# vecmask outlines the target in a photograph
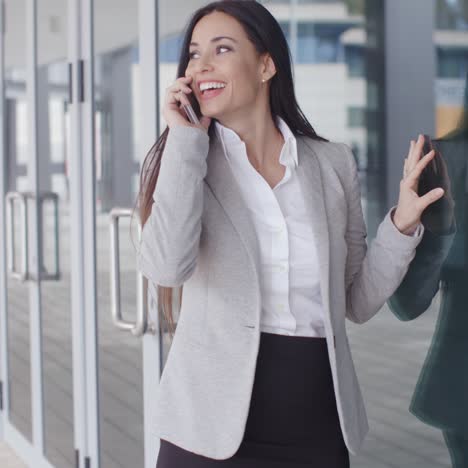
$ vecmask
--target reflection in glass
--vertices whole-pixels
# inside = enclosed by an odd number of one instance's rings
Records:
[[[42,254],[40,268],[41,272],[42,340],[44,428],[45,456],[54,466],[73,467],[75,463],[73,403],[72,343],[71,328],[71,301],[70,205],[68,167],[69,143],[67,138],[69,117],[68,103],[67,24],[67,2],[53,3],[43,0],[39,0],[37,5],[38,17],[37,123],[38,137],[38,189],[41,197],[39,225],[40,247]],[[39,20],[46,17],[51,18],[50,23]]]
[[[112,16],[121,20],[109,20],[109,5],[107,1],[98,0],[94,2],[95,73],[94,77],[95,95],[95,134],[96,252],[98,331],[98,357],[100,464],[102,468],[144,468],[142,341],[130,333],[119,330],[114,326],[111,316],[110,283],[110,269],[109,214],[114,207],[134,209],[138,185],[139,167],[138,129],[145,124],[138,119],[139,87],[138,3],[128,1],[112,6]],[[137,291],[135,264],[135,241],[138,237],[137,223],[125,218],[119,222],[121,302],[124,319],[135,321]]]
[[[437,61],[437,74],[435,86],[436,102],[436,137],[432,142],[439,158],[433,170],[428,170],[426,180],[445,189],[445,196],[424,213],[422,219],[426,229],[409,269],[403,281],[388,303],[393,313],[401,320],[408,321],[434,313],[438,314],[436,324],[431,331],[432,339],[411,398],[410,411],[424,423],[442,432],[454,468],[468,467],[468,317],[466,313],[468,266],[468,233],[467,229],[468,191],[468,5],[462,0],[437,0],[436,28],[434,36]]]
[[[7,0],[5,6],[6,15],[5,56],[6,111],[5,115],[6,141],[5,149],[7,174],[6,179],[6,190],[23,192],[30,189],[29,173],[28,128],[28,108],[26,100],[26,33],[25,0]],[[32,442],[31,371],[30,358],[29,283],[14,279],[7,275],[8,372],[9,410],[10,421],[28,440]],[[13,236],[16,268],[21,266],[25,254],[21,240],[21,235],[24,224],[19,203],[14,202],[14,216]]]
[[[430,307],[435,294],[440,290],[441,295],[438,320],[431,343],[412,398],[410,411],[425,423],[441,430],[450,453],[453,468],[468,467],[468,316],[465,311],[468,300],[468,232],[467,227],[468,195],[468,80],[465,85],[464,110],[456,128],[446,135],[433,141],[439,157],[437,170],[427,176],[435,181],[432,185],[444,187],[445,195],[433,208],[425,211],[422,218],[425,228],[423,239],[417,249],[416,255],[402,283],[389,301],[389,305],[396,316],[402,320],[412,320],[424,314]]]

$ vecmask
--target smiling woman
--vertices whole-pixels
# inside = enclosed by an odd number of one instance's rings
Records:
[[[243,121],[245,128],[249,128],[250,122],[266,120],[259,117],[271,112],[268,108],[268,88],[263,86],[262,79],[271,79],[275,73],[275,66],[270,54],[266,52],[259,53],[254,44],[248,37],[241,23],[227,13],[215,11],[200,19],[194,28],[190,45],[189,62],[185,71],[185,76],[193,76],[198,87],[201,83],[224,83],[223,91],[214,90],[202,93],[199,88],[195,87],[195,97],[199,100],[201,114],[220,120],[230,128],[233,123]],[[216,35],[216,31],[230,31],[229,35]],[[221,99],[210,99],[221,95]],[[270,125],[274,125],[271,120]]]
[[[182,44],[177,73],[178,80],[189,76],[193,81],[191,87],[179,85],[176,91],[183,91],[186,104],[190,103],[199,118],[214,119],[239,132],[247,144],[249,156],[255,167],[261,167],[254,159],[262,159],[262,154],[269,154],[266,147],[263,152],[257,145],[267,146],[271,142],[275,148],[281,147],[282,136],[272,115],[281,116],[294,134],[307,136],[320,141],[328,141],[317,135],[296,101],[291,65],[291,57],[287,42],[279,24],[266,8],[254,1],[239,2],[234,0],[210,3],[194,13],[187,26]],[[149,218],[154,200],[153,195],[157,182],[163,154],[171,125],[176,123],[190,126],[183,112],[179,111],[180,101],[174,103],[175,115],[165,121],[168,125],[148,153],[143,163],[140,177],[139,210],[142,226]],[[172,297],[172,288],[158,285],[158,294],[163,305],[163,314],[173,330]],[[225,87],[221,90],[205,91],[203,87],[211,83],[222,83]],[[214,121],[205,120],[211,140],[215,131]],[[247,129],[260,128],[263,135],[249,135]],[[242,122],[242,130],[237,126]],[[174,100],[180,99],[174,94]]]
[[[408,158],[408,173],[400,185],[400,203],[388,211],[379,228],[373,248],[368,250],[356,163],[349,146],[331,142],[317,135],[296,102],[289,49],[280,25],[266,8],[254,0],[228,0],[212,3],[194,12],[185,34],[176,79],[166,90],[163,115],[168,127],[145,159],[141,180],[140,209],[143,227],[137,261],[139,271],[158,287],[165,316],[172,325],[172,310],[166,311],[172,287],[183,286],[182,299],[176,331],[160,381],[156,409],[160,449],[156,468],[263,467],[292,468],[298,466],[349,468],[349,451],[357,453],[369,428],[346,333],[345,318],[360,324],[374,316],[398,285],[424,232],[419,219],[423,207],[436,199],[432,192],[419,199],[414,192],[420,172],[434,154],[421,158],[421,138],[412,146]],[[190,124],[180,107],[192,105],[201,123]]]
[[[179,362],[178,344],[206,342],[204,330],[195,335],[202,325],[222,331],[224,327],[239,329],[239,325],[231,321],[235,316],[251,318],[252,301],[248,282],[232,304],[224,300],[228,292],[216,287],[216,276],[224,277],[221,265],[233,272],[241,265],[242,271],[239,280],[231,279],[240,286],[250,277],[243,252],[237,250],[238,239],[232,236],[227,225],[210,237],[202,226],[210,219],[219,220],[223,210],[214,197],[214,209],[221,210],[216,217],[204,216],[194,202],[204,198],[205,209],[209,209],[208,186],[202,180],[207,168],[204,162],[208,141],[215,143],[219,131],[229,131],[241,137],[239,148],[244,148],[248,163],[244,168],[260,183],[267,197],[271,196],[271,187],[284,177],[291,177],[290,168],[285,172],[286,148],[295,148],[292,138],[302,136],[318,141],[328,141],[317,135],[299,107],[295,97],[289,49],[281,28],[269,11],[255,1],[223,1],[210,4],[194,13],[185,33],[176,82],[168,88],[163,115],[168,126],[149,153],[143,164],[140,194],[140,216],[143,225],[158,213],[155,208],[176,197],[169,174],[176,176],[180,203],[170,209],[174,219],[159,220],[167,225],[185,223],[184,231],[193,233],[189,243],[200,252],[221,242],[228,242],[231,246],[211,268],[213,287],[208,297],[211,304],[224,304],[225,311],[213,316],[201,304],[191,316],[197,321],[186,328],[191,338],[183,337],[186,315],[181,310],[177,328],[161,381],[161,386],[171,378],[170,366],[183,376],[177,391],[192,399],[182,411],[193,418],[177,421],[172,414],[170,427],[164,413],[176,401],[176,397],[166,404],[164,392],[158,400],[161,444],[157,464],[158,468],[203,467],[218,463],[226,466],[261,467],[276,462],[278,467],[291,467],[304,462],[325,463],[328,468],[349,467],[349,457],[340,426],[327,351],[327,340],[323,337],[296,337],[262,332],[258,359],[264,364],[258,369],[253,389],[250,377],[226,386],[227,393],[218,406],[209,395],[211,377],[203,370],[190,377],[194,348]],[[182,286],[166,268],[163,278],[150,273],[146,248],[143,244],[138,265],[146,276],[156,284],[165,317],[172,327],[172,286]],[[200,381],[194,385],[204,387],[215,411],[212,416],[206,414],[192,389],[186,387],[193,378]],[[228,342],[212,354],[202,348],[198,350],[212,366],[222,355],[231,356]],[[179,107],[190,103],[202,122],[199,126],[190,124]],[[212,424],[208,434],[200,427],[201,419],[215,417],[223,427],[221,431]],[[183,292],[184,304],[196,304],[198,299],[190,296],[204,290],[204,285]],[[152,257],[158,251],[171,263],[172,254],[161,245],[161,249],[150,247]],[[187,261],[185,278],[195,278],[193,261]],[[239,412],[229,408],[232,402],[243,400],[246,408]],[[228,305],[246,308],[230,314],[230,325],[221,321],[228,318]],[[174,245],[186,244],[172,230]],[[244,334],[234,339],[238,345],[251,337]],[[188,166],[204,168],[200,175],[188,170]],[[196,262],[199,270],[206,261],[202,254]],[[284,395],[286,391],[295,403],[293,408]],[[283,283],[277,275],[284,275],[283,268],[273,275]],[[306,395],[315,395],[312,407]],[[244,331],[255,330],[256,326],[246,325]],[[227,139],[223,142],[234,148],[234,142]],[[217,260],[207,251],[206,260]],[[251,400],[252,404],[249,416],[245,413]],[[221,179],[221,173],[217,182],[229,190]],[[157,259],[150,262],[164,268]],[[313,245],[309,243],[307,250],[313,253]],[[264,400],[267,387],[270,399]],[[248,421],[237,419],[240,413]],[[230,398],[228,388],[235,392]],[[237,432],[245,426],[244,434]]]

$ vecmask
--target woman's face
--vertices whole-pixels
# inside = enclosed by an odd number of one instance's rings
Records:
[[[214,12],[203,17],[196,25],[193,31],[189,51],[189,60],[185,75],[191,75],[193,79],[191,86],[195,96],[200,106],[201,113],[206,116],[223,120],[234,116],[241,118],[246,115],[258,104],[260,99],[268,99],[267,82],[262,83],[262,77],[269,78],[272,74],[266,74],[267,67],[272,68],[272,59],[267,60],[268,53],[260,57],[246,34],[240,23],[232,17],[222,12]],[[225,88],[209,90],[202,92],[199,85],[203,83],[218,82],[224,84]]]

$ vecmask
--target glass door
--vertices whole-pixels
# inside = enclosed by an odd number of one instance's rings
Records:
[[[136,195],[139,174],[137,130],[141,123],[138,118],[138,82],[139,74],[138,19],[138,2],[126,1],[111,6],[108,1],[94,0],[94,119],[95,141],[94,151],[95,177],[94,183],[95,205],[96,273],[98,340],[98,388],[100,468],[144,467],[143,395],[142,344],[141,338],[132,333],[132,322],[137,322],[137,277],[135,271],[134,245],[138,239],[137,224],[131,217]],[[111,13],[114,20],[108,21]]]
[[[68,137],[70,116],[69,109],[68,40],[68,3],[37,0],[37,51],[36,86],[37,116],[36,120],[37,136],[37,178],[39,201],[38,233],[40,257],[40,283],[42,366],[43,424],[44,455],[52,465],[67,468],[75,467],[73,393],[71,281],[71,253],[70,222],[71,200],[70,196],[69,169],[70,150]]]
[[[16,38],[9,27],[12,16],[7,16],[6,26],[9,32],[4,35],[3,48],[5,59],[4,81],[5,97],[3,104],[4,136],[3,180],[5,184],[3,194],[4,212],[7,222],[4,236],[7,267],[6,284],[6,324],[3,344],[6,360],[2,385],[4,390],[6,411],[8,421],[14,430],[28,441],[33,439],[32,408],[31,404],[32,392],[30,349],[31,345],[30,338],[30,297],[31,285],[26,281],[29,275],[28,252],[28,231],[34,227],[28,224],[28,209],[31,205],[31,200],[26,194],[32,190],[31,175],[32,168],[29,152],[28,114],[31,110],[28,102],[27,91],[27,52],[26,33],[27,29],[26,16],[18,14],[15,18]],[[5,11],[25,12],[26,0],[7,1]]]
[[[128,467],[143,468],[154,468],[157,445],[152,418],[158,372],[157,337],[147,317],[146,286],[136,269],[136,259],[140,230],[137,208],[140,168],[146,145],[142,140],[149,127],[152,132],[150,139],[155,138],[154,116],[156,112],[154,101],[156,82],[151,80],[144,86],[143,81],[153,74],[143,77],[144,71],[154,59],[154,29],[148,26],[148,21],[155,13],[154,1],[141,0],[137,2],[126,0],[111,4],[105,0],[95,0],[83,11],[82,38],[85,89],[84,94],[83,174],[85,219],[91,220],[85,226],[86,269],[85,288],[90,296],[94,295],[94,313],[89,318],[86,333],[97,338],[87,349],[87,372],[90,377],[88,416],[89,455],[91,467],[110,468]]]
[[[0,308],[1,330],[1,384],[4,410],[2,420],[5,439],[28,465],[41,468],[84,466],[85,440],[83,436],[86,395],[82,390],[85,370],[79,303],[82,266],[78,260],[83,256],[78,233],[80,204],[77,195],[81,192],[79,171],[69,170],[77,160],[78,148],[70,144],[72,96],[78,92],[72,86],[72,73],[76,73],[71,52],[76,44],[75,26],[70,33],[69,25],[77,21],[78,16],[69,14],[76,8],[77,1],[53,2],[46,0],[7,0],[1,3],[2,23],[5,27],[0,40],[1,69],[4,94],[1,105],[3,120],[1,177],[2,181],[1,237],[2,243],[1,262],[6,294]],[[76,123],[78,115],[75,110],[73,119]]]
[[[0,13],[6,26],[0,40],[0,84],[4,82],[5,97],[1,104],[4,127],[0,173],[2,200],[0,215],[1,234],[0,281],[7,294],[0,305],[1,387],[5,411],[0,413],[6,440],[29,466],[40,468],[154,467],[158,448],[154,410],[160,373],[160,343],[155,301],[147,304],[146,283],[136,270],[136,255],[140,232],[139,217],[136,208],[140,169],[145,153],[154,143],[158,128],[156,26],[157,1],[149,0],[110,2],[103,0],[71,0],[60,2],[45,0],[5,0]]]

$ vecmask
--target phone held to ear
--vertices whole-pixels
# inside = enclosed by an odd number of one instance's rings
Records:
[[[181,106],[184,110],[189,120],[192,124],[198,125],[201,123],[200,122],[191,104],[186,105],[182,103]],[[187,96],[190,102],[191,97],[192,96]]]
[[[191,123],[196,124],[200,124],[200,122],[198,118],[195,113],[195,112],[190,104],[188,105],[183,104],[182,106],[187,116]]]

